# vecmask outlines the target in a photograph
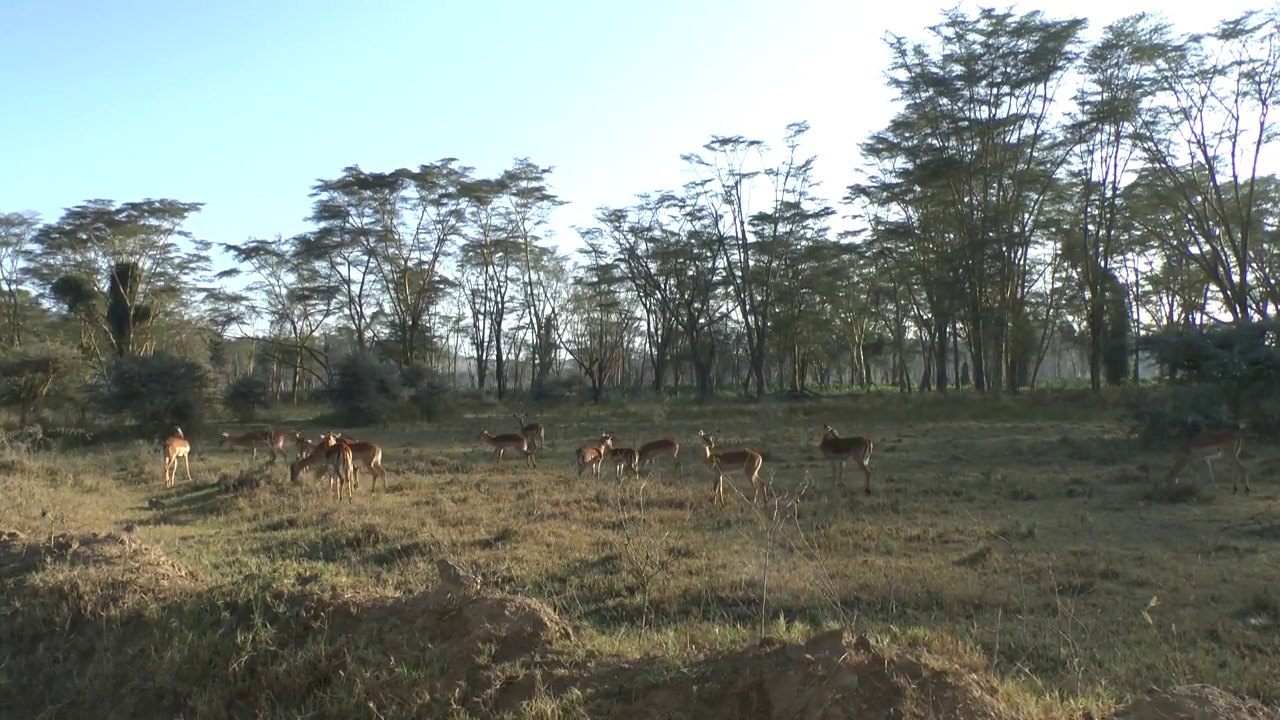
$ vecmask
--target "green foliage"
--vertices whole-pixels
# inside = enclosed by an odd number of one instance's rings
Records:
[[[1187,386],[1197,387],[1194,403],[1175,401],[1171,408],[1173,412],[1191,416],[1207,422],[1224,424],[1249,419],[1255,430],[1264,431],[1276,429],[1252,421],[1275,417],[1276,388],[1280,378],[1280,350],[1277,346],[1280,326],[1274,319],[1202,327],[1166,329],[1143,338],[1139,346],[1150,353],[1172,378]],[[1219,413],[1209,408],[1223,408]]]
[[[83,394],[85,362],[73,349],[62,345],[50,344],[13,348],[0,353],[0,406],[19,409],[21,423],[25,424],[29,412],[50,405],[57,406],[64,405]]]
[[[456,399],[450,387],[440,373],[420,363],[415,363],[401,370],[401,382],[406,391],[405,409],[414,419],[430,423],[448,420],[455,416],[457,410]]]
[[[1106,384],[1114,386],[1123,384],[1128,377],[1129,372],[1131,321],[1129,304],[1124,286],[1113,274],[1109,274],[1105,299],[1106,315],[1102,346],[1102,368]]]
[[[254,421],[257,411],[271,406],[273,401],[267,381],[255,375],[242,375],[228,385],[223,396],[223,403],[236,417],[241,423],[248,423]]]
[[[345,356],[336,364],[331,398],[335,409],[344,423],[355,426],[381,425],[392,419],[403,402],[405,390],[397,367],[366,352],[354,351]]]
[[[210,382],[207,368],[195,362],[162,352],[148,356],[127,356],[116,359],[108,368],[108,376],[101,398],[102,408],[105,412],[129,417],[143,436],[155,436],[171,431],[174,425],[180,426],[189,434],[199,429],[204,423],[206,396]]]

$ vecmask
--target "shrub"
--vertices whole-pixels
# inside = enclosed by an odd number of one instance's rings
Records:
[[[266,380],[254,375],[243,375],[228,385],[223,396],[223,403],[236,417],[240,422],[245,423],[253,422],[258,410],[269,407],[273,404],[273,399],[270,393],[270,388]]]
[[[171,431],[176,424],[189,434],[199,429],[204,423],[205,400],[209,384],[208,369],[196,362],[161,352],[149,356],[127,356],[116,359],[109,368],[107,380],[100,395],[100,403],[104,412],[126,416],[134,422],[141,433],[147,436],[157,436]]]
[[[336,364],[331,398],[335,409],[344,423],[356,426],[381,425],[392,419],[401,405],[405,394],[398,369],[395,365],[383,361],[366,352],[354,351],[345,356]]]
[[[451,389],[439,372],[418,362],[402,369],[401,382],[407,393],[405,409],[412,419],[427,422],[438,422],[449,419],[455,415],[457,408],[456,399]]]

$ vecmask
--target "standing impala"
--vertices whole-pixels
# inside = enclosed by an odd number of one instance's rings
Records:
[[[478,438],[483,442],[494,449],[496,456],[495,463],[500,464],[506,450],[518,451],[524,454],[526,458],[526,464],[537,467],[535,456],[536,449],[532,448],[529,440],[523,434],[511,433],[493,436],[485,429]]]
[[[672,438],[662,438],[645,444],[639,448],[639,461],[641,465],[650,465],[661,459],[670,459],[673,463],[676,474],[682,474],[682,464],[679,456],[680,444]]]
[[[611,447],[608,452],[608,456],[615,465],[615,473],[616,477],[619,481],[623,479],[624,472],[628,469],[639,479],[639,453],[635,448],[629,447]]]
[[[250,432],[234,436],[224,431],[219,442],[219,447],[247,447],[252,449],[254,461],[260,448],[271,451],[271,462],[275,462],[278,456],[285,456],[285,445],[288,439],[288,433],[267,431]]]
[[[539,423],[524,423],[528,415],[515,414],[513,413],[512,417],[516,419],[520,425],[520,434],[526,438],[534,449],[545,449],[545,427]]]
[[[165,487],[173,487],[176,481],[176,465],[178,458],[182,458],[188,481],[192,481],[189,469],[189,461],[190,443],[186,440],[183,432],[180,427],[175,426],[175,434],[163,440],[164,457]]]
[[[582,445],[575,452],[575,457],[577,469],[577,477],[580,478],[583,471],[586,467],[590,466],[596,479],[600,479],[601,466],[604,458],[611,447],[613,438],[610,434],[602,432],[596,445]]]
[[[1210,474],[1211,482],[1216,483],[1212,468],[1212,461],[1225,459],[1242,473],[1246,493],[1250,492],[1247,469],[1238,457],[1242,447],[1242,438],[1237,432],[1204,430],[1198,433],[1179,451],[1174,465],[1167,477],[1168,484],[1176,484],[1180,473],[1186,465],[1195,460],[1203,460]],[[1237,480],[1233,475],[1233,493],[1238,491]]]
[[[821,453],[831,464],[833,478],[842,483],[845,465],[851,459],[857,463],[865,474],[865,494],[872,494],[871,485],[872,473],[868,464],[873,451],[872,439],[861,437],[840,438],[836,430],[829,425],[824,425],[824,434],[818,446]]]
[[[753,504],[757,501],[763,484],[759,474],[764,459],[759,453],[747,448],[731,450],[717,450],[715,446],[714,435],[720,433],[709,434],[699,429],[698,434],[703,443],[704,463],[708,470],[718,476],[713,495],[713,502],[723,503],[724,475],[739,471],[752,482],[753,489]]]
[[[331,447],[338,442],[342,442],[350,448],[353,460],[353,466],[351,482],[353,487],[358,489],[358,481],[359,467],[363,466],[370,471],[373,477],[371,484],[371,493],[375,491],[378,479],[382,479],[385,493],[386,471],[382,464],[383,451],[379,445],[366,441],[361,441],[347,437],[343,437],[341,433],[334,433],[330,431],[321,436],[321,443],[327,447]]]

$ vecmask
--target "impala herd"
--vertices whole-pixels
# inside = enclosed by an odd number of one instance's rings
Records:
[[[282,432],[268,430],[235,435],[223,432],[218,447],[251,448],[255,459],[259,450],[270,451],[271,461],[291,455],[286,448],[291,442],[296,450],[289,467],[291,480],[297,482],[306,468],[323,468],[330,481],[330,489],[340,501],[345,486],[348,499],[358,487],[358,472],[362,466],[372,474],[371,493],[381,478],[386,486],[381,447],[328,431],[313,440],[300,431]],[[578,477],[589,467],[598,480],[605,466],[611,464],[619,482],[629,473],[638,479],[642,467],[651,467],[659,461],[669,461],[677,474],[682,474],[681,443],[670,437],[654,440],[637,448],[616,446],[613,433],[603,432],[595,442],[578,447],[573,455]],[[752,483],[754,504],[767,488],[760,476],[764,456],[749,448],[724,449],[716,445],[717,434],[698,430],[697,456],[704,469],[714,476],[713,503],[723,503],[724,477],[737,472]],[[1170,485],[1178,483],[1180,472],[1193,461],[1204,461],[1214,483],[1212,462],[1224,459],[1241,473],[1246,494],[1250,491],[1247,469],[1239,459],[1243,440],[1238,432],[1203,430],[1180,449],[1166,480]],[[845,465],[852,460],[865,474],[864,492],[872,495],[870,459],[874,448],[870,437],[841,437],[832,426],[826,425],[817,449],[830,464],[834,481],[842,484]],[[525,423],[527,416],[513,414],[521,431],[494,435],[484,430],[478,440],[493,450],[499,464],[507,451],[523,455],[528,466],[537,468],[536,454],[545,448],[545,427],[539,423]],[[190,444],[179,427],[163,441],[165,488],[174,487],[178,460],[182,458],[188,481],[192,480],[189,467]],[[1238,485],[1233,477],[1233,493]]]

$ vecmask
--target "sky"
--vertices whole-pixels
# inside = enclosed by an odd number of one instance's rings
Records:
[[[639,192],[677,188],[692,177],[679,155],[697,150],[714,135],[745,135],[780,147],[787,123],[804,120],[812,125],[801,151],[817,156],[818,193],[834,205],[857,176],[859,143],[886,124],[896,110],[883,78],[889,59],[884,37],[890,32],[920,39],[951,2],[831,0],[646,0],[642,2],[431,0],[204,0],[3,0],[0,5],[0,212],[34,211],[51,222],[66,208],[97,197],[124,202],[151,197],[206,203],[186,227],[198,237],[221,244],[307,231],[311,186],[353,164],[374,172],[455,157],[481,175],[496,175],[521,157],[552,168],[552,189],[569,204],[555,211],[552,226],[558,244],[577,246],[574,226],[591,225],[597,207],[628,205]],[[1209,30],[1217,21],[1266,4],[1263,0],[1173,4],[1124,0],[1041,0],[1012,8],[1090,20],[1090,38],[1115,18],[1155,9],[1182,30]]]

